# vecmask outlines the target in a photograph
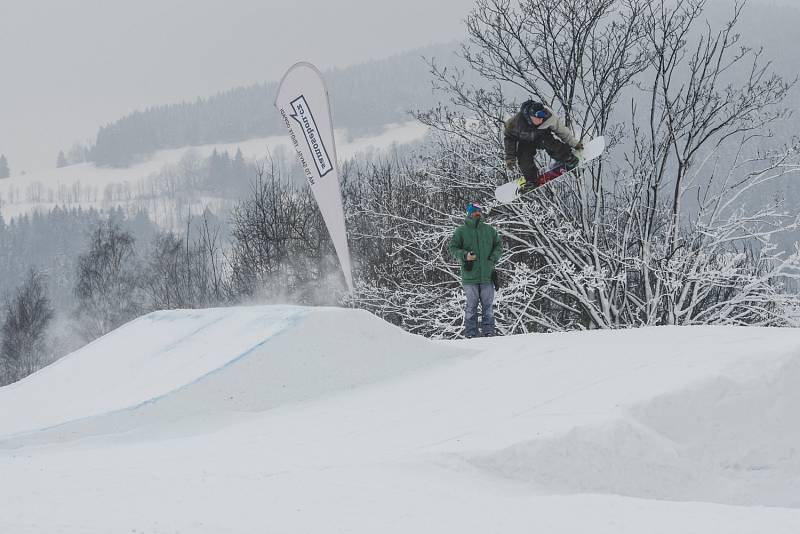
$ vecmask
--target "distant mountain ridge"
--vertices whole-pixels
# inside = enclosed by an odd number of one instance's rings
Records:
[[[154,151],[201,144],[228,143],[283,134],[284,126],[272,104],[278,81],[273,81],[229,90],[189,102],[157,106],[133,112],[99,129],[95,144],[88,153],[89,159],[99,165],[122,167],[135,163]],[[420,48],[393,56],[340,69],[327,70],[324,74],[331,95],[333,116],[337,127],[347,129],[352,136],[363,136],[377,132],[386,124],[409,119],[408,110],[433,108],[443,97],[432,92],[428,65],[422,58],[434,58],[442,65],[464,66],[454,53],[460,48],[456,42]],[[786,36],[793,34],[800,18],[800,10],[792,6],[778,6],[752,2],[747,7],[740,25],[742,32],[742,44],[758,47],[763,45],[775,69],[788,80],[794,79],[800,64],[800,56],[794,48],[785,44]],[[706,16],[716,28],[731,16],[733,8],[729,1],[716,0],[709,2]],[[800,103],[800,86],[796,86],[785,103],[788,107],[796,109]],[[795,131],[793,122],[785,127]]]
[[[134,163],[143,156],[158,150],[193,145],[238,141],[283,133],[284,127],[272,104],[278,81],[243,87],[239,87],[194,101],[153,107],[134,112],[99,129],[94,147],[90,151],[90,159],[99,165],[119,167]],[[417,49],[384,59],[371,61],[350,67],[327,71],[325,75],[331,97],[332,111],[337,127],[348,129],[351,135],[361,135],[379,130],[385,124],[407,120],[409,110],[430,107],[437,102],[429,81],[429,67],[423,59],[433,57],[450,61],[457,45],[447,44]]]

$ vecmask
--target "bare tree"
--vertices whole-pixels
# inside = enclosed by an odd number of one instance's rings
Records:
[[[145,284],[151,309],[165,309],[188,308],[190,299],[185,293],[186,286],[185,277],[185,251],[183,241],[180,237],[171,232],[165,232],[156,237],[148,261],[148,271]]]
[[[257,297],[301,304],[331,304],[336,302],[343,283],[331,240],[310,190],[307,186],[296,186],[282,175],[274,161],[269,161],[269,167],[263,165],[258,168],[256,179],[251,186],[251,195],[236,206],[230,219],[233,241],[228,259],[232,292],[240,297]]]
[[[143,309],[141,289],[140,272],[134,246],[135,240],[131,233],[123,230],[113,222],[105,222],[93,232],[88,251],[79,257],[75,294],[78,300],[78,307],[76,315],[80,330],[87,340],[92,340],[105,334],[139,315]]]
[[[197,252],[200,276],[203,281],[204,295],[204,300],[210,304],[221,304],[227,297],[226,292],[225,267],[219,225],[211,225],[209,210],[205,210],[199,225],[199,236],[195,242],[195,248]]]
[[[34,372],[47,363],[46,332],[54,313],[47,295],[42,277],[38,272],[30,270],[25,280],[12,299],[8,299],[5,304],[5,317],[2,328],[2,343],[0,347],[0,386],[17,381]]]
[[[480,87],[469,86],[463,75],[431,63],[435,85],[449,96],[452,103],[418,115],[434,132],[434,151],[409,178],[419,189],[416,200],[424,206],[415,229],[392,234],[406,243],[401,247],[434,282],[448,283],[430,273],[454,272],[455,263],[440,252],[441,245],[466,201],[491,198],[494,185],[509,178],[502,169],[501,120],[517,108],[507,94],[528,94],[556,106],[577,131],[609,138],[609,158],[536,192],[529,200],[494,209],[491,222],[502,234],[508,253],[498,266],[507,282],[498,299],[498,321],[506,332],[669,324],[787,324],[786,310],[797,300],[783,289],[786,280],[798,277],[798,256],[775,246],[776,236],[796,230],[798,221],[778,201],[746,209],[747,195],[800,169],[797,147],[789,145],[771,152],[755,150],[752,140],[768,134],[768,125],[786,115],[779,105],[790,85],[771,73],[760,52],[739,46],[735,31],[742,5],[734,6],[731,18],[721,29],[700,31],[704,0],[522,0],[479,0],[467,21],[470,43],[461,50],[464,61],[485,80]],[[418,301],[429,289],[415,272],[399,270],[392,293],[372,284],[361,293],[377,312],[401,309],[405,303]],[[456,330],[440,326],[453,323],[461,311],[447,303],[445,319],[430,320],[429,334],[451,336]],[[389,205],[370,214],[374,221],[392,213]],[[631,98],[628,117],[620,104],[626,96]],[[415,309],[406,306],[405,319],[413,320]]]
[[[346,198],[349,231],[356,268],[356,292],[348,302],[371,311],[407,330],[419,334],[453,337],[460,333],[464,293],[457,290],[459,279],[448,258],[447,244],[457,223],[462,206],[461,200],[449,192],[441,191],[414,168],[412,163],[388,160],[348,169],[352,176]]]
[[[762,59],[763,52],[741,45],[736,30],[744,3],[733,5],[731,18],[717,31],[708,26],[698,36],[692,37],[706,4],[706,0],[681,0],[672,4],[661,0],[650,5],[646,28],[646,41],[651,51],[648,78],[639,85],[647,88],[650,99],[644,120],[640,122],[633,108],[634,146],[628,157],[631,172],[636,174],[640,190],[637,196],[646,206],[646,216],[636,221],[641,250],[643,285],[649,308],[644,310],[649,322],[653,321],[653,304],[665,298],[667,303],[666,322],[680,322],[687,296],[695,292],[683,273],[672,271],[676,276],[651,276],[650,265],[660,265],[686,253],[684,205],[688,194],[697,194],[699,207],[692,223],[697,233],[692,250],[705,252],[719,244],[712,236],[722,217],[734,216],[739,249],[749,239],[760,241],[768,237],[752,227],[752,221],[777,223],[769,235],[792,229],[795,222],[785,217],[777,217],[780,208],[746,214],[735,208],[744,197],[743,193],[783,177],[789,171],[796,169],[796,148],[790,147],[777,154],[748,155],[747,147],[769,134],[768,125],[788,115],[780,105],[792,85],[769,70],[770,64]],[[661,250],[655,251],[652,246],[654,235],[665,231],[666,242]],[[664,286],[681,287],[681,294],[675,295]],[[668,203],[669,220],[663,221],[664,203]],[[732,247],[737,239],[726,239],[724,243]],[[728,158],[728,171],[719,162]],[[699,267],[694,263],[688,272],[693,272]],[[768,251],[759,245],[758,254]],[[731,220],[723,224],[730,230]]]
[[[192,241],[192,226],[191,219],[187,220],[186,234],[182,237],[171,232],[165,232],[156,237],[147,262],[147,271],[143,278],[149,309],[201,308],[221,304],[227,300],[227,287],[218,227],[213,227],[209,220],[209,213],[205,212],[198,226],[198,236]]]

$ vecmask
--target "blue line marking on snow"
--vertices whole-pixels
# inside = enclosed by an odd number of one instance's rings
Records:
[[[32,430],[24,431],[16,434],[0,437],[0,443],[28,435],[54,430],[71,424],[84,422],[98,417],[135,411],[145,406],[157,403],[162,399],[196,384],[208,377],[225,369],[235,364],[269,342],[275,337],[298,325],[311,313],[310,309],[299,307],[291,307],[298,310],[283,318],[279,321],[286,324],[283,327],[257,343],[224,364],[177,388],[132,406],[70,420],[54,425]],[[251,322],[256,322],[264,318],[256,318]]]
[[[202,325],[178,339],[166,345],[161,351],[162,354],[171,351],[185,342],[190,338],[201,332],[205,329],[214,325],[228,318],[225,316],[220,316]],[[192,319],[193,318],[190,314],[188,318]]]

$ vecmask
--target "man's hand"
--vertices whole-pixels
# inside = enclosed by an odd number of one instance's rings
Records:
[[[573,148],[579,151],[584,149],[584,147],[583,143],[579,141]]]
[[[473,261],[477,259],[477,257],[475,253],[471,251],[467,253],[466,258],[467,261]]]
[[[511,158],[505,160],[506,168],[510,170],[514,169],[516,165],[516,160]]]

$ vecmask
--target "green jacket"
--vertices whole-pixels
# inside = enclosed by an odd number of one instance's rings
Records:
[[[497,232],[493,227],[483,221],[483,215],[477,219],[467,218],[462,226],[457,228],[449,244],[449,251],[460,263],[463,284],[490,283],[492,272],[502,253],[502,244]],[[474,252],[477,257],[470,272],[465,269],[466,256],[469,251]]]

